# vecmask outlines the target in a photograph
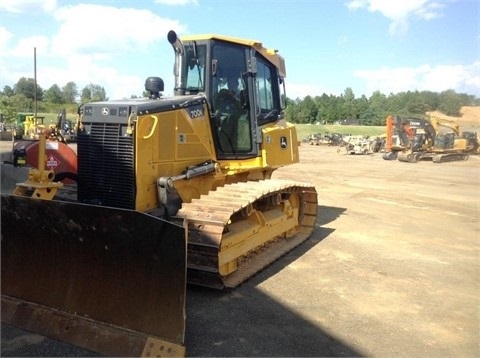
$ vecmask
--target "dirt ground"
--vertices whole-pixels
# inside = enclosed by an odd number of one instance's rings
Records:
[[[461,131],[480,131],[480,106],[463,106],[460,110],[460,116],[458,117],[449,116],[445,115],[441,112],[437,111],[427,112],[427,115],[435,116],[441,118],[456,122],[459,126]]]
[[[224,292],[189,287],[187,293],[187,321],[186,344],[188,356],[316,356],[425,357],[478,357],[480,353],[480,247],[479,242],[480,156],[470,156],[468,161],[444,163],[420,162],[413,164],[383,160],[379,154],[353,156],[337,152],[337,148],[301,145],[301,163],[280,169],[273,176],[312,183],[317,188],[319,205],[316,227],[311,238],[236,289]],[[89,352],[2,324],[1,356],[91,356]]]

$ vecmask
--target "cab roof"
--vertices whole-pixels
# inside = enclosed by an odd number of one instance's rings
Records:
[[[265,48],[260,41],[229,36],[216,34],[200,34],[196,35],[188,35],[180,36],[181,41],[198,41],[219,40],[251,47],[262,54],[263,56],[278,68],[281,77],[286,77],[286,72],[285,61],[283,57],[278,54],[278,50],[269,48]]]

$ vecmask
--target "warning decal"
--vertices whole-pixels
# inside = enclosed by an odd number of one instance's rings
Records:
[[[52,155],[50,155],[47,160],[46,166],[50,169],[53,170],[60,164],[60,161]]]

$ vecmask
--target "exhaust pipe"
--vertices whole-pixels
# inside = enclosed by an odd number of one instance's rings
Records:
[[[174,95],[185,95],[184,73],[185,51],[184,45],[173,30],[170,30],[168,33],[167,38],[174,50],[175,54],[175,58],[174,71],[175,80]]]

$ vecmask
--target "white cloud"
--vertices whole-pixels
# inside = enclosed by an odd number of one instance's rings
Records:
[[[34,54],[37,53],[37,58],[45,55],[49,43],[48,38],[41,36],[35,36],[23,38],[16,43],[14,47],[9,43],[11,38],[14,37],[10,33],[0,30],[0,49],[3,56],[0,57],[0,72],[2,85],[8,85],[12,87],[21,77],[25,77],[34,78]]]
[[[52,38],[51,55],[55,56],[58,61],[63,61],[62,70],[55,67],[42,69],[43,83],[51,82],[59,84],[74,81],[80,89],[92,82],[105,88],[108,97],[112,99],[127,97],[133,94],[141,95],[145,80],[144,75],[145,67],[139,68],[139,64],[145,63],[158,53],[161,43],[166,43],[166,33],[172,29],[179,32],[185,32],[187,28],[175,20],[162,18],[148,10],[127,8],[117,8],[108,6],[80,4],[76,6],[59,8],[55,13],[55,19],[60,23],[58,31]],[[173,53],[168,52],[168,69],[173,62]],[[79,19],[88,19],[87,26],[78,26]],[[128,68],[117,66],[121,62],[126,62],[130,64]],[[131,61],[122,61],[129,57]],[[154,75],[157,68],[152,68]]]
[[[49,39],[44,36],[34,36],[22,38],[17,42],[16,46],[9,51],[9,55],[18,58],[31,58],[33,64],[34,52],[35,47],[37,54],[47,54],[49,45]]]
[[[59,8],[55,15],[56,20],[60,22],[59,31],[53,38],[52,51],[55,56],[63,58],[66,63],[66,70],[54,76],[56,69],[50,69],[50,74],[45,78],[65,78],[64,82],[73,81],[81,88],[90,83],[98,84],[105,88],[108,97],[112,99],[127,97],[133,94],[141,95],[145,79],[143,74],[146,68],[138,68],[139,64],[145,63],[158,53],[161,43],[166,43],[166,34],[172,29],[181,33],[187,28],[177,21],[163,18],[148,10],[128,8],[117,8],[109,6],[80,4],[76,6]],[[168,64],[170,69],[173,62],[173,53],[168,52]],[[78,26],[78,19],[88,19],[87,26]],[[126,68],[117,66],[118,62],[127,62],[130,66]],[[130,57],[131,61],[120,61]],[[156,67],[151,71],[158,71]]]
[[[390,20],[389,31],[390,35],[404,35],[408,30],[409,22],[412,18],[425,20],[429,20],[443,16],[442,15],[442,10],[445,5],[435,0],[395,0],[391,1],[379,0],[351,0],[346,3],[347,8],[353,11],[366,8],[369,11],[373,13],[378,12]]]
[[[0,3],[0,10],[4,10],[11,13],[27,13],[35,11],[41,10],[49,12],[55,9],[57,5],[57,0],[2,0]]]
[[[9,46],[8,45],[10,40],[13,36],[14,35],[10,32],[4,27],[0,27],[0,50],[2,54],[2,55],[0,58],[4,56],[5,56],[7,50]]]
[[[58,9],[55,13],[55,18],[60,24],[58,33],[53,37],[52,50],[55,55],[60,55],[67,53],[71,56],[78,54],[90,54],[101,59],[107,59],[114,56],[140,51],[144,52],[148,47],[166,39],[165,34],[171,29],[183,31],[184,27],[178,21],[162,18],[148,10],[128,8],[117,8],[109,6],[80,4],[72,7],[65,7]],[[79,26],[79,19],[87,19],[82,26]]]
[[[0,8],[19,13],[42,9],[56,9],[45,15],[45,20],[55,25],[55,32],[47,36],[38,35],[18,38],[4,27],[0,27],[0,49],[4,50],[0,59],[1,86],[8,85],[12,86],[22,77],[34,77],[33,48],[37,48],[37,70],[38,82],[44,90],[55,84],[62,86],[70,81],[75,82],[80,90],[91,82],[105,88],[108,97],[112,99],[127,97],[133,94],[141,95],[144,86],[145,76],[158,74],[165,77],[166,95],[174,85],[169,82],[173,60],[173,52],[166,39],[166,34],[172,29],[183,34],[189,29],[178,21],[160,17],[150,10],[87,4],[68,5],[55,8],[56,1],[37,1],[5,0],[1,3]]]
[[[475,93],[480,94],[480,60],[468,65],[440,65],[436,66],[424,65],[413,67],[394,68],[384,67],[374,70],[355,70],[354,76],[365,81],[367,92],[371,93],[377,90],[385,94],[419,90],[420,91],[426,90],[436,92],[440,92],[449,89],[453,89],[460,93]]]
[[[192,4],[194,5],[198,5],[198,0],[155,0],[155,3],[163,5],[174,6],[183,6]]]

